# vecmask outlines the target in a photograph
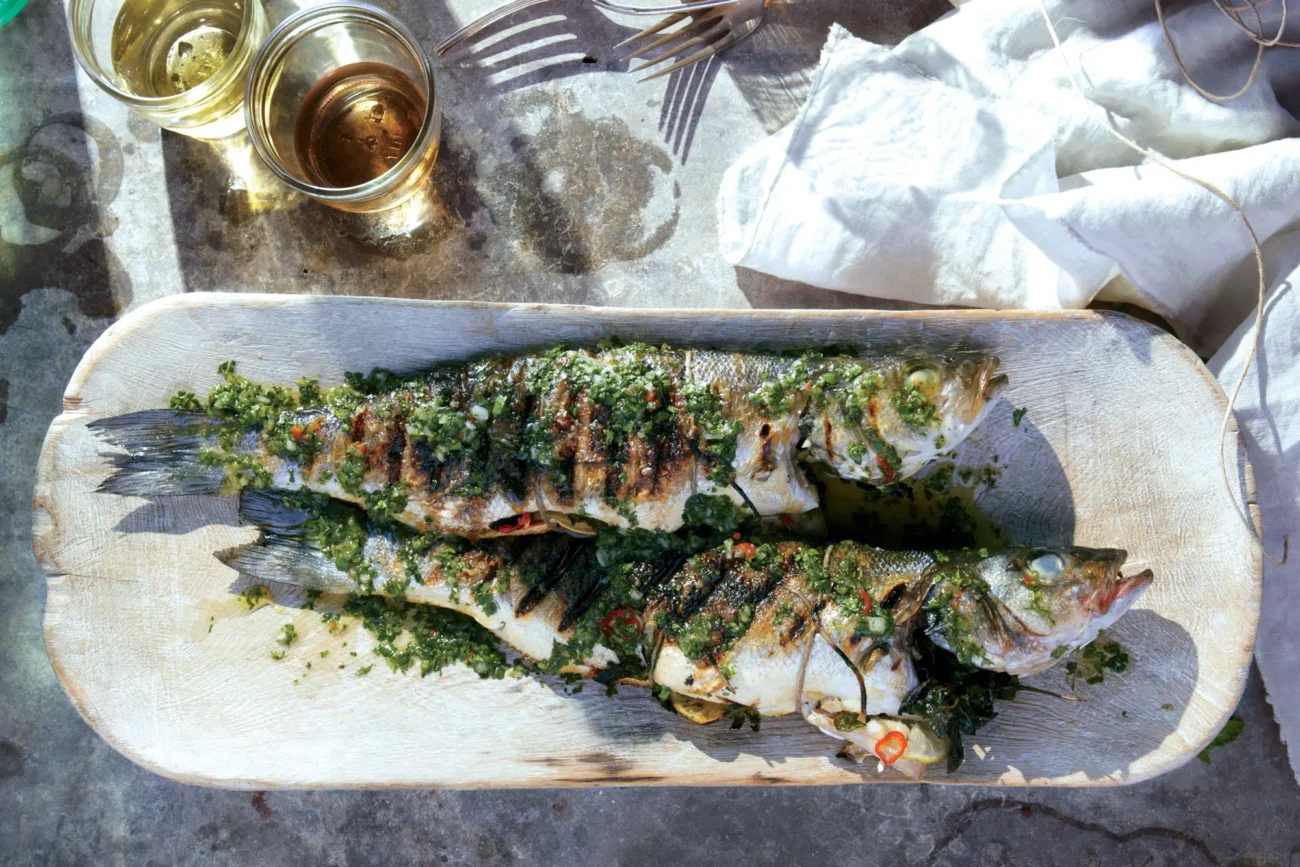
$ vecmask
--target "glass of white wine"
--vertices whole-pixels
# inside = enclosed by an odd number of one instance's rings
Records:
[[[245,80],[254,53],[267,34],[267,21],[261,0],[71,0],[69,9],[75,56],[98,86],[142,116],[163,127],[191,137],[206,139],[223,138],[244,129],[242,106]]]
[[[398,206],[420,191],[432,174],[439,150],[441,116],[431,62],[409,30],[384,10],[360,3],[334,3],[302,10],[278,25],[258,52],[248,77],[245,105],[248,132],[254,148],[271,169],[289,186],[331,207],[354,212],[377,212]]]

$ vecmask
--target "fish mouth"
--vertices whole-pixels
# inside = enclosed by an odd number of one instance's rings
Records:
[[[1146,569],[1135,575],[1126,577],[1117,571],[1119,565],[1117,562],[1115,575],[1090,597],[1088,608],[1098,614],[1107,614],[1117,602],[1122,602],[1126,607],[1134,602],[1154,579],[1154,574],[1151,569]]]
[[[986,403],[994,400],[1006,386],[1010,378],[1005,374],[997,374],[1001,359],[995,356],[985,360],[978,373],[977,383],[981,395]]]
[[[976,424],[982,414],[998,397],[1010,381],[1007,375],[997,373],[1001,360],[994,356],[981,361],[968,380],[970,386],[966,392],[968,396],[966,403],[965,420],[968,424]]]

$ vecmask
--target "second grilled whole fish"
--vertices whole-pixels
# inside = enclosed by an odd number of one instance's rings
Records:
[[[264,530],[259,542],[217,554],[221,560],[245,575],[331,593],[374,592],[466,614],[544,671],[655,685],[672,691],[675,705],[688,700],[693,718],[716,719],[731,704],[768,716],[800,713],[827,733],[873,756],[917,683],[909,641],[918,630],[966,664],[1018,675],[1036,674],[1088,642],[1125,612],[1152,580],[1150,570],[1127,578],[1119,572],[1127,553],[1113,549],[1015,547],[1001,550],[889,551],[851,542],[817,546],[797,541],[733,541],[674,562],[649,554],[609,565],[598,544],[557,535],[530,540],[496,539],[470,546],[426,536],[398,537],[356,524],[318,524],[313,514],[273,493],[244,494],[242,514]],[[912,727],[909,736],[919,743],[936,741]]]
[[[91,427],[127,451],[100,490],[138,496],[207,493],[245,486],[308,489],[384,512],[413,527],[475,538],[602,525],[672,531],[682,526],[686,505],[695,494],[722,495],[762,516],[802,513],[818,506],[815,489],[797,459],[817,461],[842,478],[880,485],[904,479],[964,439],[978,425],[1006,381],[993,357],[968,354],[949,357],[919,354],[801,358],[648,347],[641,344],[597,351],[561,349],[530,356],[493,358],[442,367],[415,379],[378,378],[362,386],[360,379],[322,395],[312,382],[296,389],[256,385],[223,364],[224,382],[203,401],[182,393],[169,410],[147,411],[96,421]]]

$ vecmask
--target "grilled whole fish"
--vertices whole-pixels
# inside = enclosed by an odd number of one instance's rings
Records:
[[[786,357],[632,346],[597,351],[565,350],[446,366],[413,380],[386,382],[382,393],[366,394],[347,386],[322,397],[311,383],[292,390],[257,386],[223,365],[226,381],[202,404],[191,394],[168,411],[147,411],[96,421],[91,427],[125,451],[101,491],[141,496],[202,493],[246,486],[307,489],[388,512],[413,528],[478,538],[583,526],[585,521],[669,531],[682,527],[687,501],[696,494],[721,495],[764,516],[802,513],[818,506],[815,489],[796,460],[799,454],[820,462],[843,478],[881,485],[909,477],[942,452],[959,444],[978,425],[1006,381],[991,356]]]
[[[998,551],[898,552],[846,541],[819,547],[796,541],[727,543],[673,563],[643,559],[606,566],[598,544],[557,534],[532,540],[494,539],[473,545],[424,537],[416,544],[382,532],[364,533],[347,546],[347,562],[323,551],[309,514],[273,493],[245,492],[241,512],[264,531],[259,542],[218,553],[219,560],[248,576],[332,593],[373,592],[465,613],[542,670],[657,685],[707,705],[742,705],[769,717],[799,712],[829,733],[870,750],[881,733],[866,727],[841,730],[837,717],[897,716],[905,698],[918,685],[908,639],[918,629],[962,660],[983,668],[1023,675],[1042,671],[1120,617],[1153,579],[1149,570],[1127,579],[1119,572],[1127,554],[1113,549],[1013,547]]]

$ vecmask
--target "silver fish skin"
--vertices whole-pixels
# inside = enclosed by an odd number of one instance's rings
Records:
[[[1121,571],[1128,554],[1121,549],[1065,548],[1015,548],[972,559],[967,551],[953,556],[950,562],[937,565],[930,599],[942,602],[942,615],[929,633],[935,643],[986,669],[1024,676],[1040,673],[1074,650],[1089,643],[1126,613],[1153,582],[1150,568],[1126,577]]]
[[[252,431],[233,448],[215,448],[212,413],[149,411],[97,421],[91,427],[127,453],[112,457],[117,469],[100,490],[139,496],[214,492],[249,482],[289,490],[306,489],[367,506],[401,495],[395,518],[413,527],[475,538],[587,527],[584,522],[670,531],[681,528],[687,504],[695,494],[721,496],[762,516],[804,513],[818,507],[816,491],[801,463],[816,460],[844,478],[880,485],[909,477],[943,452],[960,444],[983,419],[1006,382],[994,357],[977,354],[898,353],[849,357],[804,358],[634,346],[597,351],[571,350],[445,366],[384,394],[358,398],[353,404],[284,413],[268,430]]]
[[[370,591],[466,613],[521,655],[536,661],[558,660],[553,671],[593,676],[608,669],[636,682],[650,681],[701,701],[742,705],[771,716],[812,710],[894,716],[917,681],[908,647],[911,631],[923,629],[935,643],[977,666],[1019,674],[1037,673],[1088,641],[1125,611],[1152,580],[1149,570],[1127,579],[1118,571],[1126,553],[1114,549],[1012,548],[999,551],[889,551],[847,541],[818,548],[798,541],[728,543],[675,563],[636,562],[609,567],[595,544],[555,534],[537,539],[488,540],[469,547],[441,541],[415,550],[380,532],[365,537],[363,556]],[[359,584],[303,535],[304,516],[278,504],[275,494],[245,493],[243,514],[265,530],[262,541],[218,554],[221,560],[246,575],[337,593],[356,591]]]

